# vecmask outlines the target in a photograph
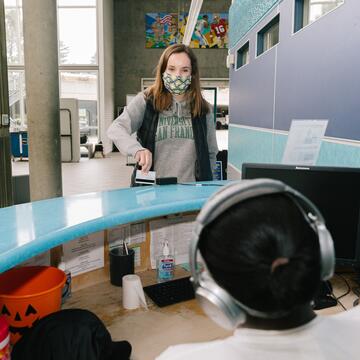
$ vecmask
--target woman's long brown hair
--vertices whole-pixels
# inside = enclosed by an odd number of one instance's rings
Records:
[[[209,105],[204,99],[201,92],[199,72],[197,60],[192,50],[188,47],[182,44],[175,44],[168,47],[163,53],[160,58],[157,66],[155,83],[145,91],[146,96],[153,99],[153,105],[156,111],[161,112],[170,108],[172,103],[172,95],[165,87],[163,83],[162,76],[166,69],[169,57],[173,54],[178,53],[186,53],[190,59],[191,63],[191,83],[186,93],[187,98],[190,99],[191,113],[193,117],[202,116],[200,115],[209,112]]]

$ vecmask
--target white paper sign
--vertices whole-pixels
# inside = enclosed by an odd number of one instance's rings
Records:
[[[162,253],[162,249],[164,241],[168,241],[171,253],[175,255],[175,264],[181,264],[189,262],[189,244],[192,237],[192,232],[194,228],[195,215],[187,215],[185,216],[180,216],[175,218],[171,218],[155,220],[150,222],[150,254],[151,266],[154,270],[156,267],[156,260]]]
[[[146,228],[144,222],[139,222],[141,223],[137,223],[122,225],[109,229],[109,248],[111,249],[115,247],[122,246],[124,241],[129,245],[141,244],[146,241]]]
[[[140,266],[141,266],[141,250],[140,246],[136,246],[131,248],[134,250],[134,263],[135,267]]]
[[[140,244],[146,241],[146,230],[145,223],[143,222],[139,223],[130,224],[130,236],[128,240],[129,245]]]
[[[290,129],[285,150],[283,155],[282,164],[303,165],[307,165],[311,166],[316,164],[320,149],[322,140],[326,130],[328,122],[328,120],[293,120]]]
[[[63,244],[64,260],[66,265],[66,269],[71,271],[72,277],[93,270],[104,267],[104,232],[102,231],[85,236],[79,238]]]
[[[130,228],[130,224],[125,224],[127,225],[120,225],[115,227],[108,230],[109,240],[108,238],[109,244],[109,249],[111,249],[115,247],[122,246],[124,241],[125,241],[129,238]]]

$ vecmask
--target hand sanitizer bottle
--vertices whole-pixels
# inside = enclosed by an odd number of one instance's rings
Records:
[[[174,276],[175,266],[175,260],[173,255],[170,255],[170,251],[168,241],[165,241],[163,245],[162,254],[158,259],[157,266],[157,273],[158,281],[161,282],[172,280]]]

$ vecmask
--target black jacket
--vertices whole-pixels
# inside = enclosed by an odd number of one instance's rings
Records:
[[[202,115],[194,118],[192,118],[192,124],[196,153],[196,158],[194,162],[195,170],[195,177],[196,181],[208,181],[213,179],[213,177],[210,162],[207,138],[206,114],[204,112]],[[147,99],[146,103],[146,107],[142,124],[140,128],[137,132],[137,138],[141,146],[149,150],[154,156],[155,152],[155,139],[158,122],[159,113],[154,109],[152,99]],[[136,186],[135,181],[135,175],[137,168],[136,166],[131,181],[131,186]],[[153,171],[154,165],[154,159],[150,170]]]

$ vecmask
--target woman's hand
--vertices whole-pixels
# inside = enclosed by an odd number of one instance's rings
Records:
[[[147,174],[150,169],[152,165],[152,153],[147,149],[143,149],[145,150],[140,150],[136,152],[135,157],[135,159],[137,162],[142,168],[141,167],[141,172]]]

